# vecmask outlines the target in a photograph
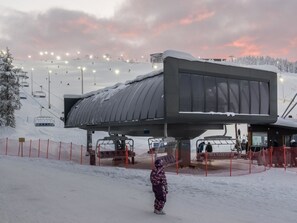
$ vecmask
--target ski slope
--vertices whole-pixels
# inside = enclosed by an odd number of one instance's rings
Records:
[[[163,216],[153,215],[153,196],[149,179],[149,170],[136,170],[113,167],[83,166],[74,163],[50,160],[0,156],[0,209],[1,223],[32,223],[39,222],[46,223],[119,222],[123,223],[140,222],[163,222],[167,223],[184,222],[223,223],[237,222],[252,223],[256,222],[267,223],[295,223],[297,214],[297,169],[293,168],[286,171],[282,169],[271,169],[265,172],[250,175],[231,177],[208,177],[193,175],[167,173],[169,188],[169,195],[164,209],[167,214]],[[51,69],[51,107],[48,111],[48,94],[46,99],[35,98],[31,97],[31,87],[21,89],[27,95],[27,99],[22,101],[22,109],[16,112],[17,127],[14,129],[6,127],[0,127],[0,137],[15,139],[22,137],[34,139],[45,139],[82,144],[86,139],[86,131],[75,129],[64,129],[63,124],[59,119],[63,113],[63,94],[81,94],[81,74],[77,67],[82,64],[95,67],[96,73],[89,72],[91,68],[87,68],[84,77],[84,85],[85,93],[118,83],[133,79],[139,75],[151,72],[154,68],[148,63],[136,63],[132,64],[121,61],[99,61],[94,64],[87,60],[71,60],[65,67],[61,62],[51,63],[43,61],[16,61],[17,66],[26,66],[30,76],[30,69],[34,66],[33,77],[33,91],[41,85],[47,94],[48,70]],[[278,89],[279,115],[283,111],[297,90],[296,79],[296,74],[278,74],[284,78],[284,82],[280,83]],[[40,114],[40,106],[44,107],[41,114],[55,117],[56,127],[35,128],[33,124],[34,118]],[[146,138],[135,138],[136,153],[147,151],[147,143]],[[106,132],[97,132],[93,137],[93,141],[106,135]],[[232,135],[234,130],[229,125],[228,134]],[[121,70],[119,76],[114,73],[115,69]],[[296,108],[292,113],[293,117],[297,117]],[[214,131],[209,131],[205,134],[219,134]],[[245,125],[240,125],[243,133]]]

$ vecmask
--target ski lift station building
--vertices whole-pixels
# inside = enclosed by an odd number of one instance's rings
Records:
[[[224,125],[235,123],[260,124],[277,122],[277,73],[249,68],[232,66],[219,63],[200,61],[188,54],[172,51],[164,51],[163,56],[163,69],[137,78],[124,84],[120,84],[81,96],[69,95],[64,95],[64,120],[66,129],[76,127],[90,131],[107,131],[111,134],[118,134],[134,136],[173,137],[179,140],[181,156],[183,151],[190,151],[190,139],[198,136],[210,129],[223,129]],[[182,159],[188,160],[189,156]]]

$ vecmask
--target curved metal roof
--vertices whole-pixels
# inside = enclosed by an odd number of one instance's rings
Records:
[[[153,120],[164,118],[164,95],[163,72],[153,76],[149,76],[143,79],[128,83],[124,85],[119,85],[112,89],[99,91],[98,93],[81,99],[73,106],[67,116],[66,126],[70,127],[75,125],[75,127],[89,125],[108,125],[131,122]]]

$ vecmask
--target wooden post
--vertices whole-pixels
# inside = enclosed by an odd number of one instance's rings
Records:
[[[20,141],[19,143],[18,152],[18,156],[20,156]]]
[[[48,160],[48,156],[49,146],[49,138],[47,141],[47,146],[46,157]]]
[[[23,143],[25,142],[25,138],[21,137],[19,139],[19,148],[18,157],[20,154],[22,158],[23,156]]]
[[[32,140],[30,138],[30,142],[29,153],[29,157],[31,157],[32,144]]]

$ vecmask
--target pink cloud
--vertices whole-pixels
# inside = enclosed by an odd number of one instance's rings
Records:
[[[261,49],[260,51],[261,46],[257,45],[254,43],[254,39],[250,37],[242,37],[230,43],[225,45],[225,46],[232,47],[236,48],[240,50],[240,56],[249,56],[247,55],[253,56],[257,56],[261,55]]]
[[[190,15],[185,18],[179,20],[179,24],[182,25],[188,25],[193,23],[202,21],[214,16],[215,13],[213,12],[203,12],[205,13],[194,14]]]

